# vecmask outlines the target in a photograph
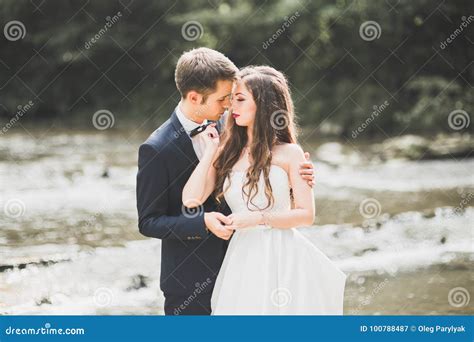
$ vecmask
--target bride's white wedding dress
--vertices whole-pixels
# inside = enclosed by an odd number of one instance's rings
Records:
[[[283,229],[255,226],[236,231],[231,240],[213,291],[211,303],[212,315],[343,315],[343,301],[346,275],[306,237],[296,229]],[[290,186],[287,171],[276,165],[271,165],[269,177],[273,192],[274,205],[266,211],[283,211],[291,209]],[[245,212],[249,211],[241,189],[245,179],[245,171],[233,171],[224,184],[226,190],[230,178],[231,185],[225,193],[225,199],[233,213]],[[252,202],[263,209],[267,205],[267,200],[264,191],[263,173],[260,178],[259,192]]]

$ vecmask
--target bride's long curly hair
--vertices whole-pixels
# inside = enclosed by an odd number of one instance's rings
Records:
[[[252,144],[250,148],[250,156],[251,164],[246,173],[246,181],[243,186],[242,191],[245,196],[249,210],[262,210],[271,207],[274,202],[269,176],[272,159],[271,151],[276,144],[289,143],[296,143],[297,135],[293,102],[286,77],[280,72],[269,66],[251,66],[241,69],[238,76],[251,93],[256,104],[256,112],[253,130]],[[240,158],[248,141],[247,128],[236,125],[232,115],[228,115],[225,130],[220,141],[224,147],[214,163],[216,170],[216,186],[214,194],[218,203],[222,203],[224,193],[230,185],[230,178],[227,188],[224,190],[224,183],[230,174],[233,167]],[[265,187],[265,195],[267,199],[267,206],[261,209],[252,202],[258,191],[258,184],[261,172],[263,172]]]

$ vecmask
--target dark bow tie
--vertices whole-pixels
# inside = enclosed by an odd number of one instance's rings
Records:
[[[189,134],[191,138],[202,132],[206,129],[206,127],[213,123],[215,123],[215,121],[208,121],[207,123],[199,126],[192,130],[191,130]]]

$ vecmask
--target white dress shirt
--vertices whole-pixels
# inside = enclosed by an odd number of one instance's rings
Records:
[[[176,113],[179,120],[182,125],[188,136],[192,130],[203,124],[207,123],[207,119],[201,124],[195,122],[187,118],[185,114],[181,111],[180,106],[181,103],[179,103],[175,110]],[[193,148],[199,160],[201,160],[204,153],[205,146],[204,139],[204,134],[198,134],[191,138]]]

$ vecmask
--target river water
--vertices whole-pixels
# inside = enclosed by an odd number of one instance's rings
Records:
[[[138,232],[135,204],[135,187],[137,148],[146,137],[146,132],[101,132],[57,131],[45,133],[33,130],[29,132],[10,132],[0,138],[0,175],[2,216],[0,222],[0,314],[163,314],[163,297],[159,289],[160,255],[160,240],[142,237]],[[342,142],[324,142],[304,141],[304,149],[310,152],[317,170],[315,193],[317,216],[314,226],[300,229],[303,233],[310,229],[319,231],[315,243],[348,275],[344,314],[473,314],[474,306],[470,297],[474,292],[473,252],[474,184],[474,159],[451,159],[431,161],[390,160],[375,163],[366,157],[367,149]],[[331,161],[324,157],[330,150]]]

